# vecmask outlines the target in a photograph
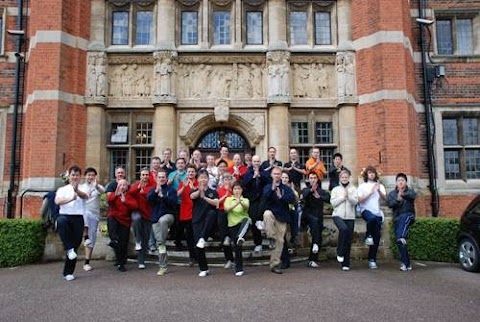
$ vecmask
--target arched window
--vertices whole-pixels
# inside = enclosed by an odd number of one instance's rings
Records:
[[[251,148],[248,143],[248,142],[243,136],[243,135],[231,129],[225,128],[216,128],[205,133],[199,140],[195,147],[203,152],[218,152],[221,146],[226,145],[231,153],[241,153],[250,152]]]

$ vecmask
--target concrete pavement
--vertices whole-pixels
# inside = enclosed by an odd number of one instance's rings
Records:
[[[465,273],[457,265],[440,263],[420,263],[414,260],[413,271],[407,273],[399,271],[397,262],[379,262],[380,268],[376,270],[368,270],[366,261],[352,263],[352,271],[342,272],[337,262],[321,263],[321,269],[308,269],[304,263],[295,264],[282,275],[272,274],[267,267],[247,267],[243,277],[235,277],[232,271],[216,267],[211,269],[211,275],[201,278],[196,275],[198,268],[170,267],[168,275],[161,277],[156,276],[157,266],[151,264],[144,270],[138,270],[135,263],[128,263],[128,272],[120,273],[108,261],[92,261],[93,271],[85,273],[79,260],[74,281],[66,282],[61,275],[63,263],[59,262],[0,269],[0,321],[218,321],[431,321],[478,321],[478,304],[480,300],[480,274]]]

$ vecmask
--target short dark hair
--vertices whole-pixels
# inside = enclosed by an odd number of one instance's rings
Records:
[[[234,187],[238,187],[237,186],[243,189],[243,187],[241,183],[242,182],[236,181],[235,180],[232,186],[232,190]]]
[[[221,159],[217,162],[216,166],[217,164],[217,168],[221,163],[224,163],[228,168],[228,164],[227,161],[223,160],[225,159]]]
[[[84,172],[84,175],[88,174],[86,173],[90,173],[93,172],[96,176],[97,174],[97,172],[95,168],[91,167],[87,167]]]
[[[80,167],[75,165],[71,166],[68,170],[68,174],[71,174],[73,172],[80,172],[80,173],[82,172]]]
[[[202,175],[207,175],[205,176],[209,177],[209,175],[208,171],[204,169],[200,169],[198,172],[197,177],[200,177]]]
[[[408,182],[407,175],[404,173],[401,172],[396,175],[396,179],[394,180],[397,180],[399,178],[404,178],[406,182],[407,180]]]
[[[343,158],[342,154],[337,152],[337,154],[336,152],[333,156],[334,160],[337,156],[338,157],[342,160],[343,160]]]

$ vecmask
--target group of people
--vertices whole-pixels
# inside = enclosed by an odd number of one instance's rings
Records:
[[[301,226],[308,227],[311,237],[308,267],[318,268],[318,256],[322,241],[324,203],[331,203],[333,221],[339,231],[337,253],[337,260],[344,271],[350,270],[350,253],[356,214],[360,213],[367,225],[365,244],[369,247],[368,266],[372,269],[378,268],[376,260],[384,217],[379,204],[383,198],[393,210],[396,240],[399,248],[402,272],[411,270],[407,247],[408,230],[415,217],[415,190],[407,185],[407,177],[403,172],[396,175],[396,188],[387,195],[374,167],[368,166],[362,173],[364,182],[357,188],[350,182],[351,173],[342,163],[342,154],[334,154],[334,161],[328,172],[320,157],[320,149],[314,146],[306,163],[302,164],[295,149],[290,150],[289,161],[284,164],[276,158],[276,147],[268,148],[268,159],[262,162],[259,155],[244,154],[244,161],[238,153],[230,160],[228,147],[223,146],[218,159],[209,154],[204,159],[198,149],[189,156],[186,150],[179,151],[178,158],[173,162],[171,148],[163,150],[163,160],[153,156],[151,168],[141,169],[139,180],[131,185],[127,182],[124,168],[115,168],[115,180],[104,187],[97,182],[97,171],[92,168],[85,169],[85,182],[80,185],[81,169],[75,166],[68,170],[69,183],[57,190],[55,201],[60,207],[60,214],[57,220],[57,229],[65,248],[66,256],[63,274],[66,280],[73,280],[78,248],[83,241],[85,248],[84,270],[91,270],[90,260],[95,243],[95,237],[100,216],[100,195],[107,192],[108,212],[107,221],[110,244],[115,253],[115,267],[124,273],[131,227],[133,229],[139,269],[144,269],[146,253],[152,250],[158,254],[159,276],[167,274],[168,260],[166,241],[169,235],[174,239],[177,247],[182,248],[185,239],[191,263],[198,263],[200,277],[210,274],[205,249],[209,239],[216,234],[223,248],[226,268],[234,268],[236,277],[244,274],[242,253],[246,233],[251,230],[255,253],[262,253],[264,236],[269,240],[271,273],[281,274],[290,266],[288,244],[295,242]],[[329,180],[328,190],[322,188],[322,181],[328,174]]]

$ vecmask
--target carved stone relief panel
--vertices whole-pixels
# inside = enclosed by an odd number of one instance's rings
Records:
[[[211,113],[184,112],[179,114],[179,136],[184,138],[187,134],[196,123],[203,118],[204,118],[210,115],[211,115],[213,119],[213,114]]]
[[[293,97],[298,98],[308,98],[312,99],[325,98],[332,98],[336,96],[336,77],[333,63],[331,64],[317,63],[313,62],[308,64],[294,63],[292,66]]]
[[[181,98],[199,98],[203,99],[214,98],[230,98],[232,95],[232,84],[235,78],[232,65],[221,64],[213,65],[202,64],[197,65],[189,64],[179,64],[177,81],[178,95]]]
[[[107,54],[104,52],[89,52],[87,56],[87,73],[86,92],[85,97],[87,102],[95,102],[103,104],[105,101],[107,90]]]
[[[155,61],[154,74],[155,74],[154,78],[155,86],[154,95],[158,97],[162,97],[175,98],[175,81],[176,63],[177,53],[170,51],[160,51],[153,54]]]
[[[152,72],[152,65],[140,64],[136,63],[130,64],[125,63],[116,65],[110,65],[108,70],[109,90],[108,96],[117,99],[145,99],[151,97],[153,85]]]
[[[290,94],[290,83],[289,79],[290,67],[290,61],[289,63],[290,54],[289,52],[279,51],[275,51],[269,52],[267,54],[268,90],[268,97],[273,98],[277,97],[284,98],[288,97]]]
[[[355,69],[355,56],[353,52],[338,52],[336,59],[336,67],[338,83],[338,97],[339,99],[351,97],[356,96]]]

